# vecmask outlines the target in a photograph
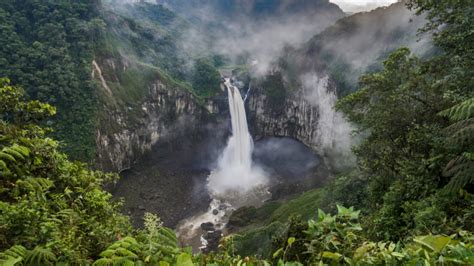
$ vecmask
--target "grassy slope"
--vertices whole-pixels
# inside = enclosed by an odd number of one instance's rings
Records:
[[[268,202],[258,208],[247,208],[238,210],[232,215],[230,225],[237,223],[248,224],[243,227],[234,226],[233,229],[235,233],[233,240],[235,252],[243,256],[253,255],[257,254],[263,257],[267,257],[271,256],[273,240],[281,236],[286,232],[288,219],[293,216],[297,216],[305,220],[315,217],[317,209],[321,207],[325,192],[322,188],[311,190],[302,194],[297,197],[286,202]]]

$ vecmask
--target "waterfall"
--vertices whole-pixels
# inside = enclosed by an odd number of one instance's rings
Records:
[[[244,102],[240,93],[239,89],[232,84],[230,79],[226,78],[224,83],[228,92],[228,100],[231,120],[232,134],[228,141],[227,145],[219,159],[217,168],[212,172],[208,179],[208,189],[214,196],[228,199],[233,194],[240,194],[248,192],[258,187],[266,184],[266,178],[265,174],[259,167],[252,165],[252,160],[253,142],[250,134],[248,128]]]
[[[248,128],[244,103],[238,88],[231,84],[230,79],[226,78],[225,82],[228,92],[228,98],[231,120],[232,134],[227,147],[229,151],[224,153],[224,157],[228,164],[240,164],[243,170],[250,170],[251,166],[251,159],[253,144]]]
[[[211,173],[208,178],[208,188],[212,201],[207,212],[197,215],[186,220],[178,227],[179,238],[189,241],[197,237],[202,246],[201,249],[207,247],[208,243],[206,237],[209,232],[219,231],[223,229],[227,223],[231,213],[237,208],[243,206],[258,206],[271,196],[267,188],[268,181],[264,171],[259,167],[252,164],[253,141],[249,132],[248,128],[244,102],[241,96],[239,89],[232,84],[229,78],[226,78],[224,84],[227,89],[232,130],[232,134],[228,141],[227,145],[219,158],[217,167]],[[200,226],[205,223],[211,223],[213,229],[205,234]]]

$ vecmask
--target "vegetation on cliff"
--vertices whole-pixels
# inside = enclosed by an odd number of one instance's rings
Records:
[[[127,113],[127,109],[139,106],[149,91],[149,87],[157,80],[173,88],[183,88],[201,98],[211,95],[219,88],[220,77],[214,65],[184,53],[179,41],[182,35],[190,26],[187,21],[160,5],[144,3],[111,6],[104,1],[95,0],[79,1],[31,1],[23,2],[7,0],[0,3],[0,72],[2,77],[8,77],[14,85],[24,89],[28,98],[42,101],[55,105],[59,113],[47,124],[54,129],[53,136],[61,142],[61,150],[67,153],[71,158],[87,162],[92,162],[95,155],[95,132],[104,113],[103,105],[118,107],[120,111]],[[100,80],[97,76],[91,78],[91,72],[96,71],[92,61],[96,62],[111,93],[102,96]],[[137,112],[131,112],[128,118],[133,122],[135,118],[141,116]]]

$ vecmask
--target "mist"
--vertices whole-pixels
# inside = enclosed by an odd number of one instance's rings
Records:
[[[356,72],[352,78],[355,82],[359,75],[387,56],[393,50],[401,46],[405,46],[411,49],[415,54],[422,55],[426,54],[431,48],[430,44],[431,40],[427,34],[418,34],[418,29],[422,28],[426,22],[424,16],[418,16],[412,11],[407,8],[404,3],[396,3],[388,7],[381,7],[371,12],[371,17],[367,16],[362,13],[356,14],[339,21],[330,29],[336,32],[344,28],[347,32],[340,33],[336,39],[331,33],[331,31],[323,33],[321,36],[315,36],[321,38],[323,50],[328,51],[347,64]],[[350,22],[351,26],[350,31],[347,31],[347,26]]]
[[[354,164],[355,160],[351,148],[355,144],[352,135],[353,127],[344,117],[342,113],[336,111],[335,107],[337,99],[335,90],[330,90],[328,84],[329,80],[328,76],[321,77],[316,74],[307,74],[301,77],[301,81],[306,99],[311,105],[317,108],[318,114],[316,146],[319,146],[325,157],[329,159],[331,164],[340,169]]]
[[[302,143],[292,138],[278,137],[267,137],[260,140],[255,143],[254,160],[256,163],[261,165],[270,176],[272,179],[276,176],[282,176],[294,179],[302,178],[311,173],[314,168],[320,166],[322,162],[320,157],[313,153],[313,151]]]
[[[217,38],[216,44],[213,48],[216,53],[221,54],[229,55],[234,63],[240,55],[247,54],[252,63],[252,74],[256,76],[262,76],[268,72],[272,64],[277,60],[285,46],[297,46],[307,41],[314,35],[318,33],[331,24],[334,21],[322,15],[317,17],[307,17],[291,16],[287,18],[279,19],[273,18],[256,23],[236,24],[228,24],[230,34],[223,34]]]
[[[367,11],[374,9],[381,6],[387,6],[398,1],[399,0],[331,0],[331,2],[335,3],[339,6],[346,12],[351,13]]]
[[[338,19],[345,15],[337,6],[324,1],[309,1],[299,0],[297,1],[275,1],[272,11],[265,10],[256,12],[256,1],[233,1],[230,5],[201,1],[205,4],[198,5],[192,1],[186,4],[192,9],[184,9],[182,5],[168,1],[157,1],[174,10],[184,12],[193,25],[182,35],[180,45],[187,53],[196,57],[215,54],[224,56],[234,65],[246,65],[251,68],[251,76],[262,76],[270,70],[274,62],[278,60],[284,48],[288,46],[299,46],[334,23]],[[308,8],[302,9],[296,2]]]

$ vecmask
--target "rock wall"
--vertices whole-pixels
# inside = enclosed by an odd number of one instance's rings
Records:
[[[291,137],[297,139],[317,151],[316,141],[317,135],[318,112],[316,107],[305,99],[303,90],[299,90],[291,93],[285,98],[283,106],[279,108],[279,111],[274,111],[267,97],[264,92],[265,88],[259,87],[253,91],[248,100],[248,114],[252,132],[255,137],[259,138],[267,136],[272,136]]]
[[[253,137],[259,138],[269,136],[291,137],[300,141],[317,153],[323,156],[328,166],[333,169],[345,169],[353,164],[353,158],[351,148],[354,143],[351,135],[353,128],[345,119],[342,114],[334,110],[337,100],[335,83],[326,75],[313,73],[300,76],[300,86],[292,91],[287,90],[283,99],[275,108],[275,103],[270,100],[268,94],[268,89],[261,85],[256,87],[249,97],[248,108],[248,114]]]
[[[199,102],[193,94],[186,90],[178,87],[169,85],[159,78],[152,79],[146,86],[146,95],[140,103],[133,106],[124,106],[114,98],[112,86],[104,86],[104,82],[117,84],[118,80],[113,74],[117,71],[124,71],[127,67],[127,63],[111,59],[94,62],[92,76],[100,81],[100,86],[103,91],[103,108],[100,112],[98,126],[96,132],[97,167],[103,170],[119,172],[129,168],[138,158],[151,149],[154,144],[161,140],[172,141],[186,135],[188,136],[198,131],[202,122],[212,119],[213,114],[218,113],[218,106],[213,101]],[[104,77],[101,73],[106,72],[110,74]]]

